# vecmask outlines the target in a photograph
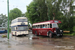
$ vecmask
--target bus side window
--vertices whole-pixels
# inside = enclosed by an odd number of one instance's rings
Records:
[[[47,25],[45,25],[45,28],[47,28]]]
[[[43,28],[45,28],[45,25],[43,25]]]
[[[38,28],[37,24],[35,27],[36,28]]]
[[[38,27],[39,28],[40,28],[39,24]]]
[[[50,28],[52,28],[52,24],[50,24]]]
[[[50,28],[50,24],[48,24],[47,27]]]
[[[35,28],[35,26],[32,26],[32,28]]]
[[[40,28],[42,28],[42,25],[40,25]]]

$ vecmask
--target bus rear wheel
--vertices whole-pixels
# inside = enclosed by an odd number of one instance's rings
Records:
[[[53,37],[53,36],[51,32],[49,34],[50,39],[51,38]]]

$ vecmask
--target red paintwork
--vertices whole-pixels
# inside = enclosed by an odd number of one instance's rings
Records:
[[[41,35],[47,36],[49,34],[46,34],[50,31],[55,32],[53,31],[57,28],[33,28],[32,31],[34,35],[36,30],[38,36],[40,32],[40,36]],[[57,20],[51,20],[49,21],[44,21],[46,22],[50,22],[50,24],[53,23],[61,23],[61,21]],[[45,22],[40,22],[38,23],[33,23],[36,24],[43,23]],[[58,21],[59,22],[54,22],[54,21]]]
[[[39,28],[37,29],[32,29],[33,34],[35,34],[35,30],[36,31],[38,36],[39,34],[40,32],[40,36],[41,35],[47,36],[47,32],[51,31],[54,32],[55,28]]]

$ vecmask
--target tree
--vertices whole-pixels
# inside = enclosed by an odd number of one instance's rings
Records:
[[[48,20],[47,13],[47,8],[45,2],[45,0],[35,0],[28,5],[30,6],[27,6],[26,18],[27,17],[28,17],[28,21],[29,20],[31,24],[38,22],[44,21]],[[42,19],[43,19],[43,20],[42,21]]]
[[[37,8],[37,4],[35,2],[31,2],[29,5],[28,7],[27,5],[27,9],[26,16],[27,17],[29,22],[32,24],[36,22],[37,21],[39,21],[38,17]]]
[[[74,23],[74,16],[73,18],[74,14],[74,9],[75,5],[74,7],[73,3],[75,0],[61,0],[63,1],[62,4],[61,10],[64,14],[64,15],[66,18],[67,23],[66,21],[67,27],[67,29],[71,31],[73,31]]]
[[[53,17],[53,13],[55,13],[55,19],[60,20],[61,20],[62,23],[61,28],[65,30],[65,27],[67,31],[68,30],[72,31],[73,27],[73,23],[75,23],[71,21],[75,21],[73,19],[74,14],[74,10],[75,6],[73,6],[73,4],[74,0],[46,0],[47,7],[49,10],[48,14],[49,14],[51,21],[53,19],[52,15]],[[64,24],[63,25],[63,23],[64,23]]]
[[[10,10],[9,15],[9,19],[10,21],[18,17],[21,17],[22,13],[21,10],[17,9],[19,8],[15,8],[12,10]]]
[[[6,15],[0,14],[0,26],[7,27],[7,19]]]
[[[47,12],[47,7],[45,3],[45,0],[34,0],[34,1],[37,5],[37,10],[40,21],[40,22],[45,21],[49,20],[48,19]],[[41,20],[42,19],[44,20]]]
[[[24,13],[20,16],[25,17],[26,17],[25,13]]]
[[[59,20],[62,16],[63,18],[63,14],[60,10],[60,7],[62,0],[46,0],[47,9],[48,11],[48,15],[50,18],[50,20],[53,20],[53,17],[55,17],[55,19]]]

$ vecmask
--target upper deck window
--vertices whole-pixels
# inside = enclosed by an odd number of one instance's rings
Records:
[[[18,19],[18,22],[27,22],[27,19]]]

